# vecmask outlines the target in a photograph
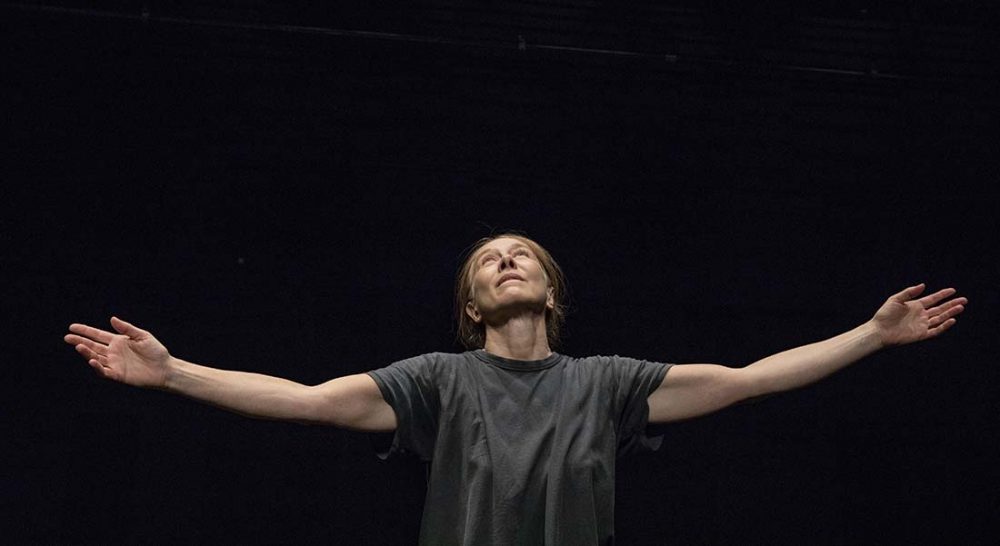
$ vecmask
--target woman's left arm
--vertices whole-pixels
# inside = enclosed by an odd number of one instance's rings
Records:
[[[919,299],[914,299],[924,291],[924,283],[908,288],[888,298],[871,320],[849,331],[829,339],[784,351],[755,362],[743,368],[733,368],[712,364],[686,364],[672,367],[658,388],[648,398],[650,423],[662,423],[686,419],[717,411],[739,401],[797,388],[817,381],[880,349],[936,337],[956,323],[955,316],[962,312],[968,301],[964,296],[943,301],[956,293],[950,287]]]

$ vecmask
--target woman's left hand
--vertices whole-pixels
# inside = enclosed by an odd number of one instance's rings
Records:
[[[871,320],[877,331],[883,346],[901,345],[935,337],[954,325],[956,321],[954,317],[963,311],[968,301],[965,297],[944,300],[955,294],[956,290],[952,288],[947,288],[915,300],[924,290],[926,286],[922,283],[910,287],[888,298]]]

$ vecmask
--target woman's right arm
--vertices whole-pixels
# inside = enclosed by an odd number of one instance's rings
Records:
[[[73,324],[64,339],[86,358],[90,366],[102,377],[135,386],[158,389],[183,395],[224,409],[255,418],[293,421],[302,423],[325,424],[360,431],[393,431],[396,426],[395,412],[384,400],[375,381],[366,373],[337,378],[315,386],[307,386],[291,381],[261,374],[217,369],[199,365],[171,356],[164,346],[149,333],[113,316],[111,323],[117,334],[80,324]]]

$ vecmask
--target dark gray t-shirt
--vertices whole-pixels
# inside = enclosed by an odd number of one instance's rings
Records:
[[[613,545],[615,458],[634,451],[657,449],[662,438],[647,437],[648,395],[659,386],[670,365],[615,356],[575,358],[555,353],[539,361],[510,360],[478,350],[459,354],[433,353],[411,358],[371,372],[387,403],[394,408],[398,424],[388,453],[408,452],[432,464],[422,520],[420,542],[421,546],[481,545],[557,546]]]

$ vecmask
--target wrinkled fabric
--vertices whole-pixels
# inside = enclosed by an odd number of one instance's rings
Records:
[[[555,546],[614,545],[614,496],[615,458],[626,454],[657,449],[662,438],[647,437],[648,395],[659,386],[671,365],[616,356],[570,357],[555,353],[540,361],[510,360],[478,350],[457,354],[431,353],[404,360],[369,373],[396,414],[398,424],[389,447],[378,456],[409,453],[431,464],[419,542],[421,546],[481,546],[488,545]]]

